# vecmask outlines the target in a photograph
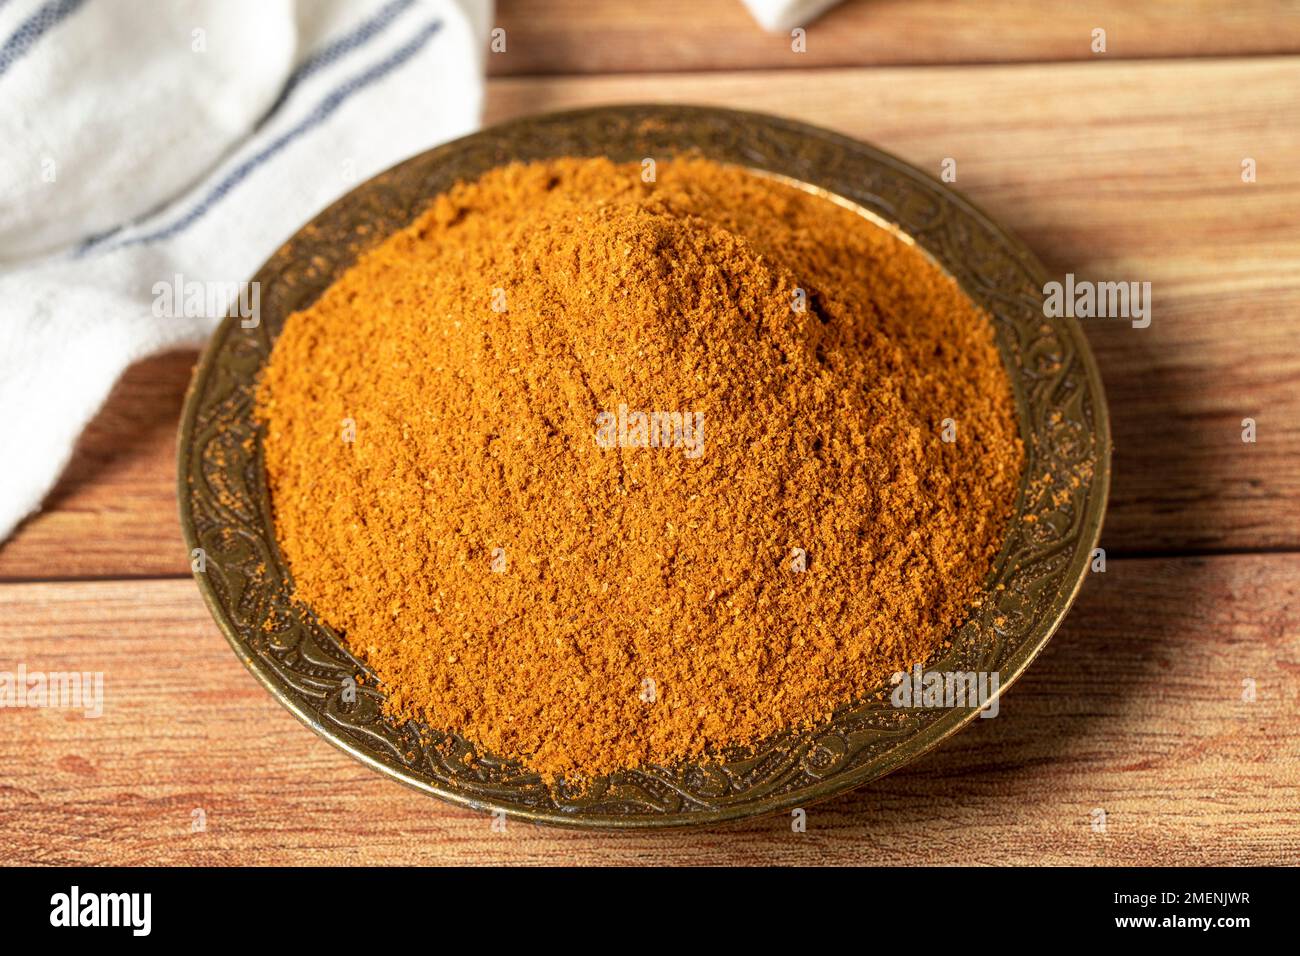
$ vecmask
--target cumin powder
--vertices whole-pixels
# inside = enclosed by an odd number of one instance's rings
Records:
[[[553,779],[581,780],[625,768],[707,758],[790,728],[808,728],[946,646],[989,572],[1018,489],[1023,460],[1011,393],[987,317],[922,253],[852,210],[782,183],[698,158],[659,162],[655,182],[643,182],[641,166],[596,159],[564,159],[498,168],[439,197],[424,215],[365,255],[309,308],[288,318],[257,394],[278,537],[300,599],[342,634],[380,679],[392,718],[419,718]]]

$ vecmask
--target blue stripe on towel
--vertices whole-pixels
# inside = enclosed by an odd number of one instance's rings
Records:
[[[82,6],[85,0],[49,0],[20,24],[18,28],[0,47],[0,76],[27,53],[44,34]]]
[[[321,69],[338,61],[346,54],[363,47],[382,32],[403,13],[415,4],[415,0],[392,0],[371,17],[343,36],[333,41],[311,54],[293,70],[273,104],[255,124],[253,132],[257,132],[282,109],[293,91],[301,82]],[[102,232],[86,237],[72,255],[78,258],[95,249],[128,228],[130,224],[118,224]],[[0,0],[1,6],[9,0]]]
[[[372,16],[347,34],[329,43],[303,60],[291,73],[274,103],[257,123],[258,129],[276,114],[301,82],[355,50],[361,48],[378,35],[415,4],[415,0],[391,0]]]
[[[433,21],[420,29],[412,39],[392,53],[389,57],[339,86],[325,98],[304,119],[233,169],[193,208],[173,224],[148,234],[124,240],[111,248],[115,250],[171,238],[181,232],[203,216],[237,185],[291,142],[324,123],[352,95],[384,78],[415,56],[442,27],[441,21]],[[77,252],[78,257],[90,250],[88,245]]]
[[[332,63],[345,54],[362,46],[381,32],[404,12],[414,6],[415,0],[393,0],[377,12],[373,17],[359,25],[356,29],[307,57],[294,71],[287,82],[286,89],[291,88],[304,79]]]

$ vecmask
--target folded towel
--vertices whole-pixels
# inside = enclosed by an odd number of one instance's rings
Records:
[[[473,130],[480,121],[491,0],[201,0],[161,4],[145,0],[0,0],[0,232],[0,497],[0,539],[37,506],[65,465],[79,434],[126,366],[155,352],[202,344],[229,303],[202,310],[174,307],[190,289],[228,290],[249,279],[264,260],[306,220],[359,182],[414,153]]]

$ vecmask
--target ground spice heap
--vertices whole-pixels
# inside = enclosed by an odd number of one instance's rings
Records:
[[[986,317],[921,253],[853,211],[781,183],[700,159],[659,162],[655,182],[644,182],[642,165],[567,159],[503,167],[443,195],[415,222],[368,253],[310,308],[288,319],[257,395],[277,531],[299,598],[339,631],[381,679],[393,717],[422,719],[554,779],[574,781],[648,763],[667,765],[754,743],[783,728],[812,726],[943,647],[987,576],[1017,492],[1023,461],[1010,390]],[[702,427],[645,447],[642,412],[682,412]]]

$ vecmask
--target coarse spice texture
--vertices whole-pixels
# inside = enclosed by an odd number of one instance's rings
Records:
[[[994,344],[992,322],[922,253],[851,209],[777,181],[700,158],[659,161],[656,182],[643,182],[641,165],[578,158],[504,166],[442,195],[414,223],[365,254],[311,306],[289,317],[259,384],[258,409],[278,537],[300,599],[339,632],[376,673],[394,719],[418,718],[554,780],[581,781],[622,769],[713,758],[786,729],[813,727],[947,645],[988,575],[1019,488],[1023,457],[1009,382]]]

